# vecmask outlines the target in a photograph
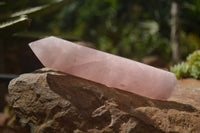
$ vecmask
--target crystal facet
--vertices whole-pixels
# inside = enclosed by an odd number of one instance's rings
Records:
[[[164,100],[168,98],[171,94],[177,82],[175,75],[169,72],[153,67],[144,64],[128,59],[107,53],[90,48],[79,45],[59,38],[53,37],[48,37],[43,39],[33,42],[29,44],[31,48],[36,55],[43,64],[44,66],[58,70],[64,72],[86,79],[99,83],[103,84],[107,86],[123,90],[134,93],[151,98],[155,99]]]

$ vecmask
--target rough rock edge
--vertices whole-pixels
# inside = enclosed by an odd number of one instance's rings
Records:
[[[19,117],[22,125],[30,127],[31,132],[74,132],[78,133],[87,132],[120,132],[124,133],[139,132],[152,132],[156,133],[165,132],[199,132],[200,114],[199,110],[190,105],[169,101],[159,101],[150,99],[131,93],[112,88],[73,76],[60,72],[45,68],[46,69],[41,69],[29,74],[24,74],[10,82],[9,87],[10,101],[13,107],[17,117]]]

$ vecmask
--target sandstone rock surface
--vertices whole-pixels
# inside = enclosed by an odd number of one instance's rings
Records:
[[[166,132],[175,133],[200,133],[200,113],[198,101],[200,95],[195,97],[195,100],[191,95],[184,99],[184,93],[178,93],[178,90],[169,101],[161,101],[149,99],[135,94],[112,88],[86,80],[63,73],[48,69],[45,68],[32,73],[24,74],[10,82],[9,87],[10,101],[14,110],[22,125],[29,127],[31,132],[34,133],[38,132],[45,133],[57,132],[68,133],[119,133],[162,133]],[[194,100],[196,103],[192,104]]]
[[[193,106],[199,110],[200,110],[200,80],[192,79],[193,78],[189,79],[183,79],[178,81],[178,87],[174,93],[170,98],[169,100],[171,100],[176,101],[180,103],[189,104]]]

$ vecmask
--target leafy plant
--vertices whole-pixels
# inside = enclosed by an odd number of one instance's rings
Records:
[[[0,36],[3,37],[7,37],[15,33],[23,30],[27,28],[30,24],[30,18],[37,16],[44,15],[42,14],[47,14],[60,8],[65,5],[70,1],[66,0],[54,0],[53,2],[46,4],[38,6],[32,7],[28,7],[24,9],[25,6],[27,6],[27,4],[26,0],[21,0],[18,2],[22,4],[16,4],[14,1],[14,3],[11,1],[1,2],[0,5]]]
[[[194,77],[192,78],[200,79],[200,50],[194,52],[188,56],[186,62],[183,62],[172,67],[170,69],[171,72],[175,73],[175,75],[176,75],[178,79],[183,78]]]

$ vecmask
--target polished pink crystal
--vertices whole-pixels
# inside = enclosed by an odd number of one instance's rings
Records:
[[[169,72],[156,68],[147,65],[128,59],[86,47],[55,37],[49,37],[33,42],[29,44],[31,48],[36,55],[43,64],[47,67],[52,68],[64,72],[86,79],[99,83],[103,84],[107,86],[131,92],[144,96],[155,99],[164,100],[168,98],[171,94],[175,86],[177,81],[175,75]]]

